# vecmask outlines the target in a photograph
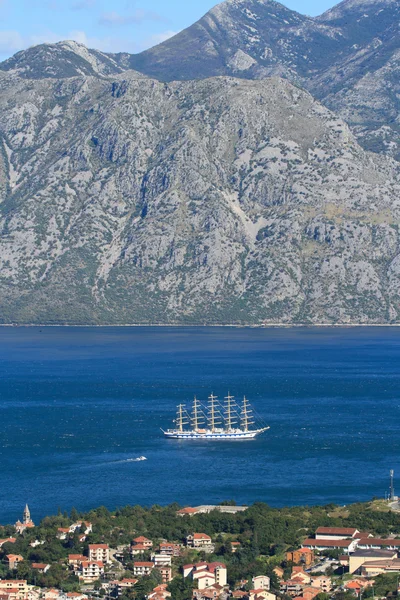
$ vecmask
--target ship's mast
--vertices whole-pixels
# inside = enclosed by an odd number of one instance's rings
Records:
[[[242,426],[244,431],[247,432],[249,431],[249,425],[251,425],[254,423],[251,419],[252,413],[249,403],[246,397],[244,397],[242,408]]]
[[[215,431],[216,417],[216,411],[215,409],[216,401],[218,397],[216,396],[212,393],[209,398],[209,427],[213,433]]]
[[[227,432],[232,430],[232,426],[235,422],[233,421],[232,414],[232,402],[234,399],[234,397],[230,395],[229,391],[227,397],[225,397],[225,416],[226,428]]]
[[[178,407],[176,423],[179,432],[183,432],[184,418],[184,413],[185,405],[181,404]]]
[[[193,409],[192,426],[195,432],[199,429],[199,411],[200,403],[195,396],[193,404]]]

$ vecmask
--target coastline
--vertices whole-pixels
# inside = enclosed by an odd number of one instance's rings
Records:
[[[244,329],[290,329],[294,328],[303,329],[329,328],[336,329],[365,328],[400,328],[400,322],[398,323],[341,323],[337,324],[327,323],[306,323],[302,324],[296,323],[291,324],[285,323],[266,323],[257,325],[247,324],[206,324],[202,323],[198,324],[179,324],[175,323],[167,324],[154,323],[124,324],[102,324],[54,323],[50,324],[44,323],[8,323],[0,324],[0,328],[184,328],[188,329],[193,328],[221,328]]]

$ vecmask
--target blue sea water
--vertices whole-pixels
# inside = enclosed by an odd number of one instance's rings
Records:
[[[229,498],[245,504],[260,500],[275,506],[337,502],[342,504],[384,495],[392,467],[400,475],[399,439],[400,427],[400,328],[302,329],[166,328],[4,328],[0,328],[0,523],[15,522],[27,501],[34,519],[74,507],[83,511],[103,504],[111,509],[128,504],[164,504],[176,501],[184,505],[212,504]],[[246,394],[271,429],[256,441],[228,442],[189,442],[164,439],[160,428],[170,427],[177,403],[190,402],[195,393],[204,402],[211,391],[222,397],[229,391],[239,397]],[[148,461],[134,461],[143,454]]]

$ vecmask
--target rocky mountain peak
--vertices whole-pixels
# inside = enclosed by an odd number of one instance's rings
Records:
[[[96,50],[91,50],[82,44],[71,40],[52,44],[42,44],[19,52],[9,59],[0,64],[0,69],[4,71],[11,71],[22,77],[31,79],[54,78],[65,78],[82,75],[106,75],[120,73],[122,69],[111,56]]]

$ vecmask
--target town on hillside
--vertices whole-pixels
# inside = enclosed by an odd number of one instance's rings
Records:
[[[85,600],[102,598],[106,600],[285,600],[352,600],[356,598],[390,598],[400,595],[400,515],[383,501],[342,507],[332,506],[326,507],[273,509],[261,503],[248,507],[225,503],[219,506],[180,507],[176,505],[146,509],[139,507],[126,507],[112,513],[103,507],[81,516],[75,511],[44,519],[36,526],[27,505],[16,525],[0,526],[0,600]]]

